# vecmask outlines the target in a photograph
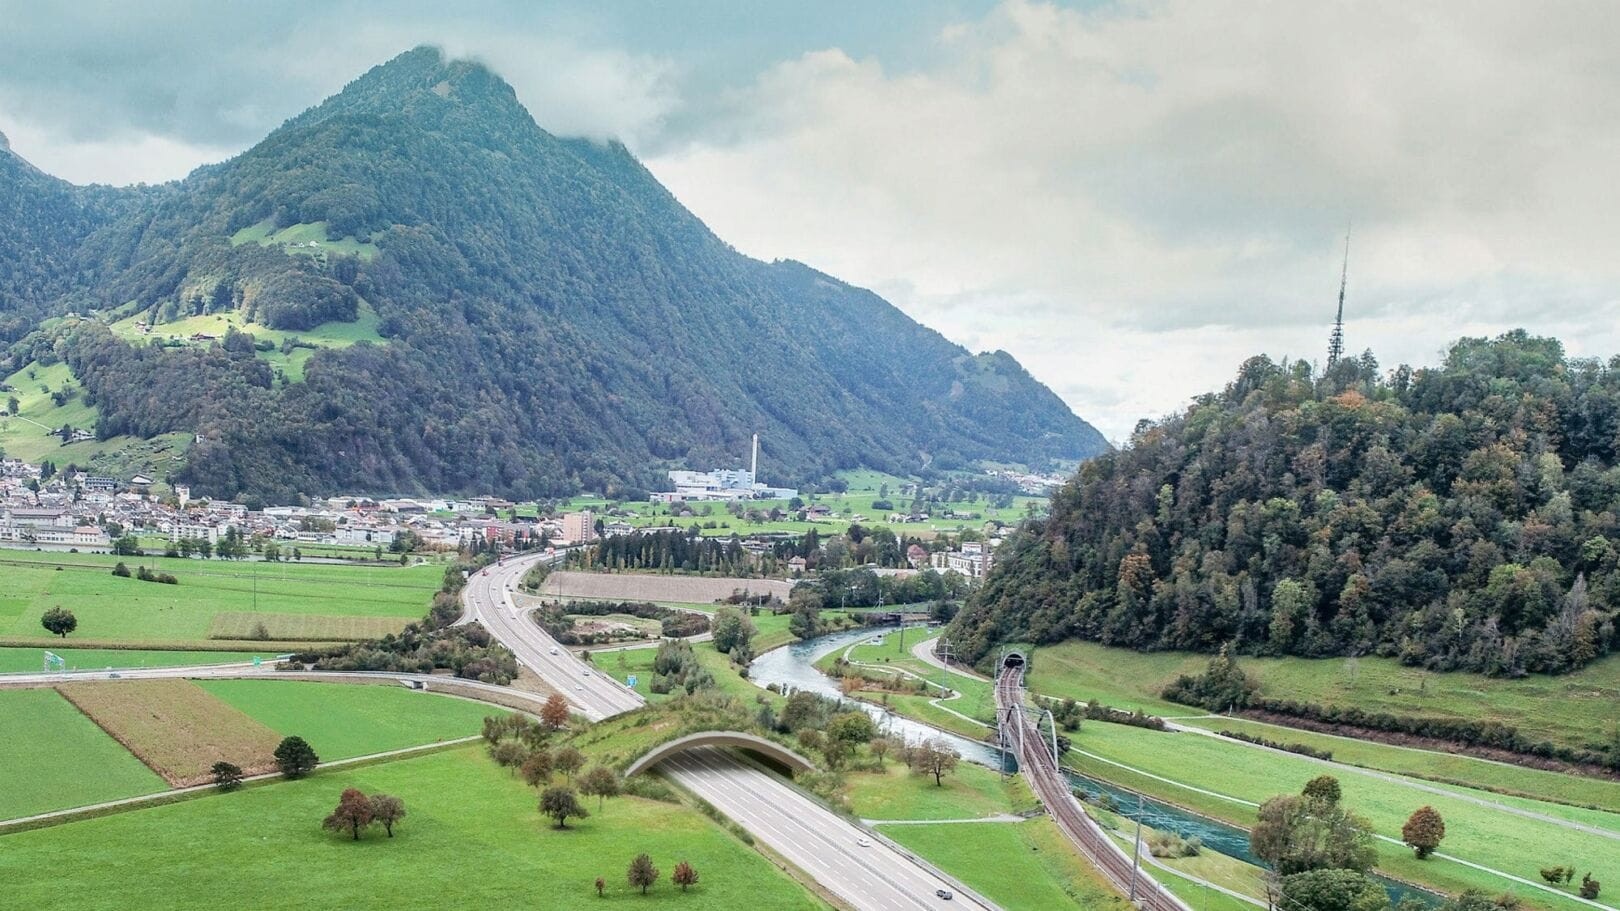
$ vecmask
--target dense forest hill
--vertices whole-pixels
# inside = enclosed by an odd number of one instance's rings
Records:
[[[1614,647],[1614,611],[1620,603],[1620,466],[1620,362],[1567,359],[1559,342],[1520,332],[1493,339],[1461,339],[1435,369],[1399,368],[1381,377],[1371,354],[1341,362],[1319,379],[1305,362],[1247,361],[1224,391],[1199,397],[1184,413],[1138,428],[1129,447],[1087,463],[1053,499],[1050,520],[1028,528],[999,552],[997,567],[957,620],[953,643],[975,659],[1002,641],[1050,642],[1075,637],[1144,650],[1235,648],[1257,654],[1320,656],[1378,654],[1437,669],[1467,669],[1502,675],[1563,671],[1583,665]]]
[[[770,480],[801,483],[859,465],[888,470],[959,467],[984,459],[1036,464],[1089,457],[1107,449],[1104,439],[1005,353],[971,354],[871,294],[793,262],[763,263],[738,254],[680,205],[622,145],[556,137],[539,128],[506,83],[482,67],[420,47],[374,69],[239,156],[164,187],[121,191],[76,188],[42,175],[13,156],[0,178],[0,239],[27,235],[20,269],[0,273],[0,324],[11,347],[4,374],[30,363],[68,362],[98,413],[98,436],[197,433],[179,478],[206,495],[278,498],[332,491],[493,491],[519,497],[572,493],[582,488],[624,493],[659,483],[661,467],[738,464],[758,431]],[[296,349],[302,333],[345,337],[345,345],[319,346],[294,375],[275,367],[273,349]],[[166,334],[164,326],[210,314],[229,314],[233,329],[216,340]],[[72,312],[94,319],[39,321]]]

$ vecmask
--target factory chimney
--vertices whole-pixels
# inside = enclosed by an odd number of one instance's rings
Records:
[[[757,472],[757,465],[759,441],[759,437],[756,432],[752,437],[752,452],[750,470],[751,483],[758,483]]]

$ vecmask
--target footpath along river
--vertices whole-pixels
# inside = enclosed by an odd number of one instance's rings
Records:
[[[990,744],[953,734],[888,712],[878,706],[844,697],[835,681],[814,666],[819,659],[861,641],[894,632],[898,627],[884,626],[842,631],[794,643],[762,654],[749,665],[749,680],[764,688],[774,684],[785,691],[805,690],[837,699],[866,710],[884,730],[912,741],[934,739],[951,745],[963,758],[985,767],[1016,771],[1016,760]],[[1198,837],[1207,848],[1251,864],[1260,864],[1250,850],[1247,830],[1208,819],[1125,789],[1073,772],[1066,772],[1074,788],[1090,795],[1109,795],[1117,806],[1119,815],[1155,829],[1174,832],[1185,838]],[[1379,877],[1395,904],[1408,897],[1430,904],[1438,904],[1439,896]]]

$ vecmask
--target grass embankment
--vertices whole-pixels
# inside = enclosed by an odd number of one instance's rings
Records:
[[[162,647],[245,649],[255,645],[240,639],[210,639],[218,617],[234,614],[247,615],[218,621],[251,632],[258,621],[289,636],[306,629],[324,639],[347,634],[345,619],[289,625],[285,617],[336,618],[380,618],[366,629],[418,620],[442,578],[442,567],[429,564],[409,567],[359,566],[332,564],[236,562],[194,559],[0,551],[0,568],[9,583],[0,598],[0,638],[9,644],[72,647],[77,640],[103,647],[114,643]],[[79,624],[66,641],[49,635],[40,625],[40,614],[56,605],[72,610]],[[133,569],[142,565],[176,576],[179,584],[169,585],[113,576],[110,569],[120,561]],[[268,639],[263,647],[270,651],[286,640]]]
[[[417,907],[430,895],[439,907],[511,907],[517,895],[525,907],[580,908],[599,902],[592,883],[600,875],[608,885],[602,904],[651,908],[749,908],[758,911],[796,911],[826,907],[711,820],[686,807],[628,797],[612,798],[601,811],[558,832],[537,812],[534,792],[474,747],[348,770],[331,770],[303,779],[4,836],[0,870],[9,903],[74,911],[139,907],[304,906],[372,909]],[[392,840],[374,832],[358,842],[321,830],[320,823],[347,786],[400,796],[409,811]],[[650,854],[664,875],[645,898],[625,883],[625,867],[640,851]],[[668,880],[678,860],[689,861],[701,875],[700,883],[684,894]],[[452,871],[467,858],[475,858],[476,875],[452,876]],[[74,858],[71,882],[61,878],[62,857]]]
[[[167,784],[53,689],[0,690],[0,765],[0,819],[14,818],[72,806],[79,806],[163,791]]]
[[[1277,793],[1297,793],[1308,779],[1332,770],[1304,758],[1195,734],[1169,734],[1112,724],[1088,723],[1075,738],[1076,747],[1102,759],[1071,753],[1066,760],[1077,769],[1244,827],[1254,824],[1256,804]],[[1567,862],[1591,870],[1620,869],[1620,841],[1577,832],[1546,821],[1527,818],[1449,796],[1421,791],[1413,783],[1378,779],[1348,770],[1338,771],[1346,805],[1369,819],[1378,834],[1399,838],[1401,826],[1416,807],[1432,804],[1446,818],[1447,833],[1441,852],[1537,882],[1539,868]],[[1508,890],[1541,907],[1575,907],[1574,903],[1440,857],[1420,862],[1403,846],[1379,843],[1379,867],[1390,874],[1453,892],[1475,887],[1493,894]],[[1534,803],[1536,811],[1620,831],[1620,817],[1545,803]],[[1126,765],[1159,778],[1133,773],[1103,760]],[[1473,795],[1493,800],[1494,795],[1475,791]]]
[[[1128,905],[1074,851],[1048,817],[1041,816],[1019,822],[996,821],[877,825],[882,834],[911,850],[1009,910],[1031,908],[1125,909]],[[855,771],[847,774],[849,803],[855,814],[876,820],[965,820],[1019,813],[1034,808],[1036,801],[1020,777],[1004,778],[987,769],[963,763],[937,787],[932,776],[917,776],[892,761],[884,771]]]

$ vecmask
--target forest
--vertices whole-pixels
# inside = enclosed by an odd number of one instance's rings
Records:
[[[0,164],[19,176],[0,184],[0,342],[8,345],[0,370],[66,360],[99,412],[98,437],[183,432],[197,435],[178,478],[207,496],[275,499],[346,490],[493,493],[523,499],[578,492],[634,493],[655,487],[668,467],[734,464],[760,432],[762,465],[773,483],[807,483],[851,467],[961,466],[985,459],[1042,465],[1106,450],[1102,437],[1004,352],[971,354],[877,297],[797,263],[752,261],[715,236],[619,143],[555,137],[539,128],[508,85],[484,67],[420,47],[372,70],[240,155],[161,188],[78,188],[47,176],[3,149]],[[270,370],[254,353],[270,343],[247,335],[200,344],[131,343],[107,330],[107,318],[141,318],[158,332],[171,320],[215,312],[289,332],[353,320],[366,308],[376,313],[378,340],[314,352],[298,382]],[[289,246],[267,241],[289,230],[327,239]]]
[[[1073,637],[1142,650],[1181,649],[1303,656],[1380,655],[1436,670],[1464,669],[1502,676],[1562,672],[1583,666],[1614,648],[1614,613],[1620,602],[1620,467],[1620,361],[1568,358],[1560,342],[1515,331],[1494,339],[1464,338],[1452,344],[1439,366],[1381,371],[1371,353],[1343,360],[1319,376],[1307,362],[1251,358],[1224,390],[1199,397],[1184,413],[1138,425],[1128,447],[1089,462],[1054,496],[1049,520],[1029,523],[998,552],[997,566],[956,619],[955,641],[976,659],[999,641],[1053,642]]]

